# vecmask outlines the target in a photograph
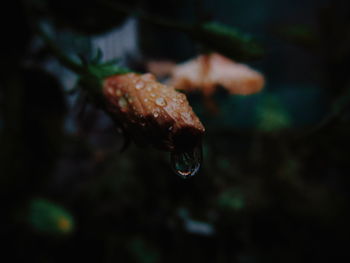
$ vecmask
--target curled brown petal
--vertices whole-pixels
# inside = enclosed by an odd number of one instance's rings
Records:
[[[260,73],[243,64],[237,63],[217,53],[206,55],[201,55],[195,59],[186,62],[175,67],[172,72],[172,84],[176,89],[188,91],[190,92],[194,90],[200,90],[204,95],[209,96],[213,94],[218,86],[222,86],[232,94],[247,95],[259,92],[263,88],[265,81],[263,75]]]
[[[107,103],[107,109],[113,115],[122,123],[123,128],[137,144],[151,144],[157,148],[168,151],[183,151],[195,147],[200,141],[205,130],[202,124],[190,106],[185,95],[177,91],[172,87],[164,85],[156,81],[155,77],[151,74],[143,74],[127,73],[129,74],[111,76],[105,79],[103,85],[103,93]]]

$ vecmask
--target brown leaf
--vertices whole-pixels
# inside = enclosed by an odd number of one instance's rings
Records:
[[[155,77],[151,74],[142,74],[129,73],[122,75],[116,75],[106,78],[103,85],[103,93],[107,101],[107,105],[108,111],[122,123],[123,128],[132,138],[136,142],[140,144],[151,144],[157,148],[168,151],[183,151],[195,147],[200,141],[205,130],[202,124],[190,106],[185,95],[177,91],[172,87],[166,86],[156,81]]]
[[[173,70],[171,83],[176,89],[188,91],[190,92],[194,90],[200,90],[204,95],[209,96],[213,94],[218,86],[221,86],[228,90],[231,94],[247,95],[259,92],[263,88],[265,80],[262,74],[243,64],[237,63],[217,53],[206,55],[201,55],[197,58],[176,66]]]

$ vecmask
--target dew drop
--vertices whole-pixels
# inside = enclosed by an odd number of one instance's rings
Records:
[[[144,102],[148,102],[148,99],[146,98],[145,97]]]
[[[108,93],[111,94],[113,94],[114,90],[113,88],[109,87],[108,89]]]
[[[202,160],[202,148],[200,144],[192,149],[184,152],[179,152],[175,151],[171,152],[171,163],[173,171],[178,175],[184,179],[186,179],[195,175],[198,171],[200,167]]]
[[[155,97],[156,95],[153,93],[150,94],[151,97]]]
[[[153,114],[153,115],[156,119],[159,115],[159,113],[155,111]]]
[[[160,97],[156,99],[155,102],[158,106],[162,106],[162,107],[167,105],[167,104],[164,98]]]
[[[145,85],[141,82],[138,82],[135,86],[136,89],[139,90],[143,88],[144,86]]]
[[[122,95],[122,93],[120,89],[116,89],[115,93],[118,97]]]
[[[121,97],[118,102],[118,105],[123,109],[125,109],[126,108],[128,104],[125,98],[123,97]]]

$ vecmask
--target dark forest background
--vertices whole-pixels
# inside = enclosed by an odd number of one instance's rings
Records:
[[[28,1],[6,1],[2,4],[0,24],[2,33],[0,64],[0,167],[1,221],[0,234],[4,243],[0,255],[1,262],[133,262],[138,263],[175,262],[237,262],[241,263],[280,262],[333,262],[349,260],[349,225],[350,119],[350,1],[284,0],[215,0],[170,0],[166,1],[126,0],[102,1],[32,0]],[[200,94],[189,95],[189,102],[206,127],[203,143],[203,161],[200,173],[185,181],[172,172],[168,154],[149,148],[138,148],[134,144],[121,154],[123,138],[106,114],[84,99],[80,91],[74,88],[74,75],[59,65],[32,26],[39,20],[48,27],[58,46],[68,54],[88,57],[97,50],[94,40],[122,27],[131,15],[136,23],[131,30],[137,35],[136,52],[121,55],[121,63],[136,71],[146,72],[145,63],[150,59],[163,59],[181,62],[200,54],[209,35],[201,36],[201,40],[193,39],[187,34],[155,22],[158,18],[181,22],[201,23],[205,21],[220,22],[254,37],[264,50],[262,57],[244,62],[263,73],[267,81],[263,92],[248,96],[233,96],[219,90],[213,97],[220,111],[214,116],[204,108]],[[123,41],[134,41],[115,37],[115,45],[101,49],[105,56],[113,49],[118,49]],[[107,6],[104,2],[114,2],[123,7],[118,10]],[[215,51],[221,48],[220,38],[210,48]]]

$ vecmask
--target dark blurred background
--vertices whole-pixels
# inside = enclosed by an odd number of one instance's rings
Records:
[[[1,7],[0,112],[0,150],[1,236],[4,243],[0,257],[2,262],[126,262],[145,263],[168,262],[237,262],[241,263],[278,262],[347,262],[349,258],[349,225],[350,120],[350,3],[346,0],[215,0],[148,0],[111,0],[122,7],[120,12],[105,5],[106,1],[30,0],[24,1],[5,1]],[[207,130],[203,142],[203,161],[201,171],[191,179],[183,180],[172,172],[167,153],[131,145],[124,153],[119,152],[124,140],[114,123],[75,89],[77,76],[59,64],[32,28],[36,20],[44,24],[60,48],[73,57],[78,54],[88,57],[100,47],[104,60],[119,59],[119,63],[139,72],[146,71],[146,62],[150,60],[167,60],[181,62],[196,56],[203,50],[200,42],[192,39],[185,33],[152,23],[158,18],[193,23],[208,21],[221,22],[253,37],[264,47],[264,55],[259,59],[249,61],[249,65],[263,73],[267,81],[263,92],[248,96],[233,96],[219,90],[213,97],[220,111],[214,115],[204,107],[200,94],[190,94],[189,100]],[[142,11],[151,19],[142,19],[137,15]]]

